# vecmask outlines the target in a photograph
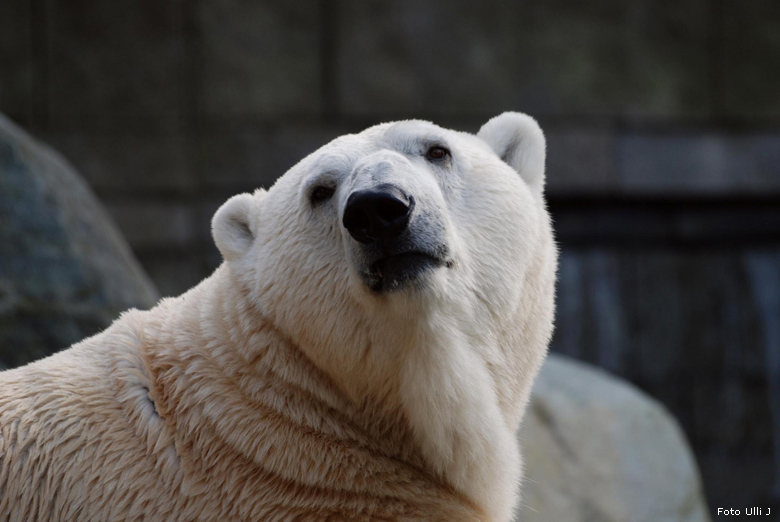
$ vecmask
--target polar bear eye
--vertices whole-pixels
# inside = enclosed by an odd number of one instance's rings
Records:
[[[313,204],[319,203],[324,201],[330,198],[334,193],[334,188],[330,187],[320,186],[313,189],[310,194],[310,199]]]
[[[431,146],[427,151],[425,155],[427,160],[434,161],[440,161],[450,156],[449,150],[443,147],[439,146]]]

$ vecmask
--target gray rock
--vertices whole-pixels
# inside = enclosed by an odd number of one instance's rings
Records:
[[[395,2],[340,2],[336,43],[336,59],[338,107],[350,116],[380,118],[429,115],[438,122],[441,116],[469,116],[492,114],[517,106],[537,116],[553,115],[643,118],[703,117],[709,111],[710,94],[707,82],[707,2],[702,0],[678,0],[622,2],[618,0],[541,2],[470,1],[428,1],[403,0]]]
[[[107,214],[99,204],[87,186],[61,156],[32,138],[0,114],[0,367],[12,367],[48,355],[106,327],[123,311],[132,307],[150,308],[157,299],[156,292]]]
[[[595,522],[630,521],[635,522],[697,522],[709,520],[702,488],[696,464],[680,429],[663,407],[634,388],[599,370],[566,358],[551,356],[546,362],[535,386],[529,410],[519,436],[524,449],[525,477],[522,507],[516,521]]]

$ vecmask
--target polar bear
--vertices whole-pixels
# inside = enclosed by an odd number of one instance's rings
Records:
[[[557,252],[543,195],[545,144],[540,127],[527,115],[507,112],[487,122],[476,135],[451,131],[423,121],[390,122],[335,139],[294,166],[268,190],[234,196],[215,213],[211,230],[225,261],[210,277],[178,298],[163,299],[152,311],[128,311],[107,330],[49,358],[0,374],[0,518],[14,521],[203,520],[348,520],[509,521],[517,502],[522,460],[514,437],[551,334]]]

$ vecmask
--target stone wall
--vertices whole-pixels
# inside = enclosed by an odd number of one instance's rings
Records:
[[[776,0],[486,1],[342,1],[136,0],[101,1],[3,0],[0,4],[0,110],[59,150],[87,177],[163,294],[177,294],[206,276],[219,262],[207,226],[214,209],[231,194],[271,183],[299,158],[333,137],[383,120],[416,117],[474,132],[487,118],[508,109],[525,110],[539,119],[549,138],[549,195],[562,248],[559,318],[553,349],[594,362],[629,379],[660,400],[678,416],[697,454],[712,506],[780,506],[780,89],[780,4]]]

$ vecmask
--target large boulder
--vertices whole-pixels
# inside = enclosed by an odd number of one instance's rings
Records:
[[[93,334],[108,326],[122,311],[132,307],[148,308],[156,302],[158,295],[109,217],[85,183],[60,155],[32,138],[0,114],[0,369],[19,365],[44,356]]]
[[[524,451],[526,469],[522,505],[516,521],[595,522],[707,522],[709,518],[697,466],[680,428],[662,406],[630,385],[588,365],[554,355],[548,358],[535,385],[530,406],[519,435]]]

